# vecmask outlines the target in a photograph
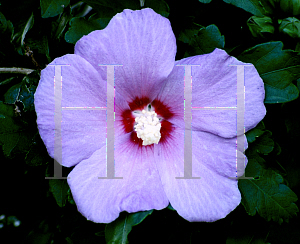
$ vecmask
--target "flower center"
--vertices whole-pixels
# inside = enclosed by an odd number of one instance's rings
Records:
[[[155,125],[149,124],[146,119],[146,123],[152,126],[157,127],[157,134],[152,133],[152,137],[158,137],[155,142],[150,143],[151,145],[148,144],[149,147],[151,147],[156,143],[165,144],[172,135],[171,135],[174,128],[173,124],[167,120],[171,119],[174,116],[179,114],[175,114],[170,107],[159,100],[155,98],[152,102],[148,97],[135,97],[132,101],[128,103],[130,109],[123,110],[121,114],[121,122],[123,129],[124,134],[129,133],[130,137],[130,142],[140,147],[144,146],[148,146],[146,140],[142,139],[142,135],[139,133],[145,130],[144,122],[139,122],[140,117],[151,117],[152,122],[157,117],[159,121],[157,124],[157,119]],[[162,128],[158,129],[158,125],[156,125],[160,123],[161,127]],[[148,114],[154,110],[155,114]],[[142,110],[146,110],[143,115]],[[139,128],[136,127],[139,123]],[[137,121],[134,119],[138,117]]]
[[[157,115],[154,111],[150,111],[142,110],[142,112],[135,111],[134,113],[138,115],[135,119],[136,124],[135,122],[134,128],[137,134],[137,137],[142,139],[143,141],[142,145],[147,146],[145,145],[150,145],[154,143],[158,144],[159,141],[161,137],[160,128],[161,130],[161,124]]]

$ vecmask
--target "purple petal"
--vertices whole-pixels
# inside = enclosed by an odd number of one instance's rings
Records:
[[[100,73],[105,81],[106,79],[106,67],[99,67],[99,64],[113,64],[124,65],[121,67],[115,67],[115,85],[117,90],[124,95],[127,99],[132,101],[136,97],[148,96],[152,101],[153,96],[160,90],[160,86],[171,71],[175,63],[176,45],[176,40],[171,27],[169,20],[154,12],[152,9],[147,8],[140,10],[134,11],[126,9],[121,13],[114,16],[106,28],[102,30],[95,31],[86,36],[82,37],[76,44],[75,49],[75,53],[83,57],[93,65]]]
[[[154,145],[155,157],[157,165],[166,194],[173,208],[185,219],[192,222],[211,222],[225,217],[240,204],[241,196],[238,189],[237,180],[227,178],[230,177],[236,177],[236,138],[226,139],[206,132],[192,131],[192,173],[193,177],[202,177],[199,179],[176,179],[175,177],[184,177],[184,131],[177,127],[175,131],[172,135],[174,140],[169,140],[167,144],[163,145]],[[245,157],[242,152],[238,152],[238,157]],[[247,148],[246,136],[245,139],[245,147]],[[243,169],[238,176],[244,173]]]
[[[54,84],[55,66],[51,66],[59,64],[63,65],[68,64],[71,66],[62,66],[62,96],[61,107],[106,107],[106,82],[102,80],[98,72],[84,59],[78,55],[68,54],[55,60],[41,72],[41,78],[35,94],[35,98],[34,102],[37,115],[37,122],[40,135],[46,145],[49,155],[57,160],[63,165],[68,167],[73,166],[83,160],[90,157],[94,152],[102,147],[106,142],[106,110],[62,110],[61,127],[62,151],[62,162],[60,162],[54,152],[55,121],[54,117],[55,111],[55,103],[60,101],[54,99]]]
[[[105,146],[98,150],[88,159],[83,161],[74,168],[69,175],[68,181],[75,201],[79,211],[89,220],[99,223],[110,223],[118,217],[120,212],[125,211],[129,213],[154,209],[160,210],[168,206],[169,202],[164,192],[153,158],[153,149],[144,147],[140,149],[135,145],[129,143],[129,134],[116,138],[115,147],[115,177],[123,177],[123,179],[98,179],[98,177],[106,177],[106,148]]]
[[[185,72],[184,67],[176,66],[175,66],[170,74],[165,81],[165,83],[161,86],[161,90],[157,96],[158,97],[155,98],[159,100],[170,107],[170,112],[175,116],[173,116],[167,120],[178,127],[184,128],[184,76]]]
[[[177,61],[175,65],[201,65],[198,67],[192,67],[192,107],[237,107],[237,67],[229,65],[245,64],[230,56],[224,51],[216,48],[213,53],[191,57]],[[227,138],[231,138],[237,136],[237,110],[198,110],[192,109],[192,130],[206,131]],[[245,131],[252,129],[262,120],[266,113],[266,110],[263,102],[265,93],[263,82],[254,66],[248,66],[244,68],[245,72],[245,106],[244,121]],[[165,87],[161,92],[160,96],[162,101],[172,105],[179,114],[183,110],[184,102],[183,98],[184,90],[184,67],[175,66],[173,70],[167,79]],[[183,116],[181,120],[178,118],[172,122],[181,127],[184,123]]]

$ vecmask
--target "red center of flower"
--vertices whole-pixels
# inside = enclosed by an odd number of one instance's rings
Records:
[[[123,111],[122,115],[122,120],[123,128],[125,133],[130,133],[130,139],[132,143],[137,144],[141,148],[143,143],[142,139],[138,138],[135,130],[134,129],[135,117],[133,116],[133,112],[138,110],[142,111],[144,108],[150,104],[154,109],[156,114],[161,118],[161,130],[160,128],[161,137],[159,143],[164,143],[170,137],[171,133],[174,129],[172,124],[167,120],[174,116],[174,114],[169,107],[162,102],[160,100],[156,99],[151,102],[148,97],[142,97],[140,98],[136,97],[133,101],[129,103],[130,109]],[[153,144],[145,146],[153,146]]]

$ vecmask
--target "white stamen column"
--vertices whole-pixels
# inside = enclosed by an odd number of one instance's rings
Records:
[[[156,113],[154,111],[150,111],[142,110],[142,112],[139,117],[134,118],[137,124],[133,126],[135,127],[134,128],[137,133],[137,137],[142,139],[143,141],[142,145],[150,145],[154,143],[158,144],[159,141],[161,137],[160,131],[161,127],[161,123],[160,123]]]

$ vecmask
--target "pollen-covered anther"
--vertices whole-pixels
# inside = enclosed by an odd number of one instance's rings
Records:
[[[154,111],[150,111],[142,110],[142,112],[139,116],[135,118],[136,126],[135,124],[134,128],[137,134],[137,137],[142,139],[143,141],[142,145],[147,146],[145,145],[150,145],[154,143],[158,144],[159,141],[161,137],[160,131],[161,127],[161,123],[160,123],[156,113]]]

